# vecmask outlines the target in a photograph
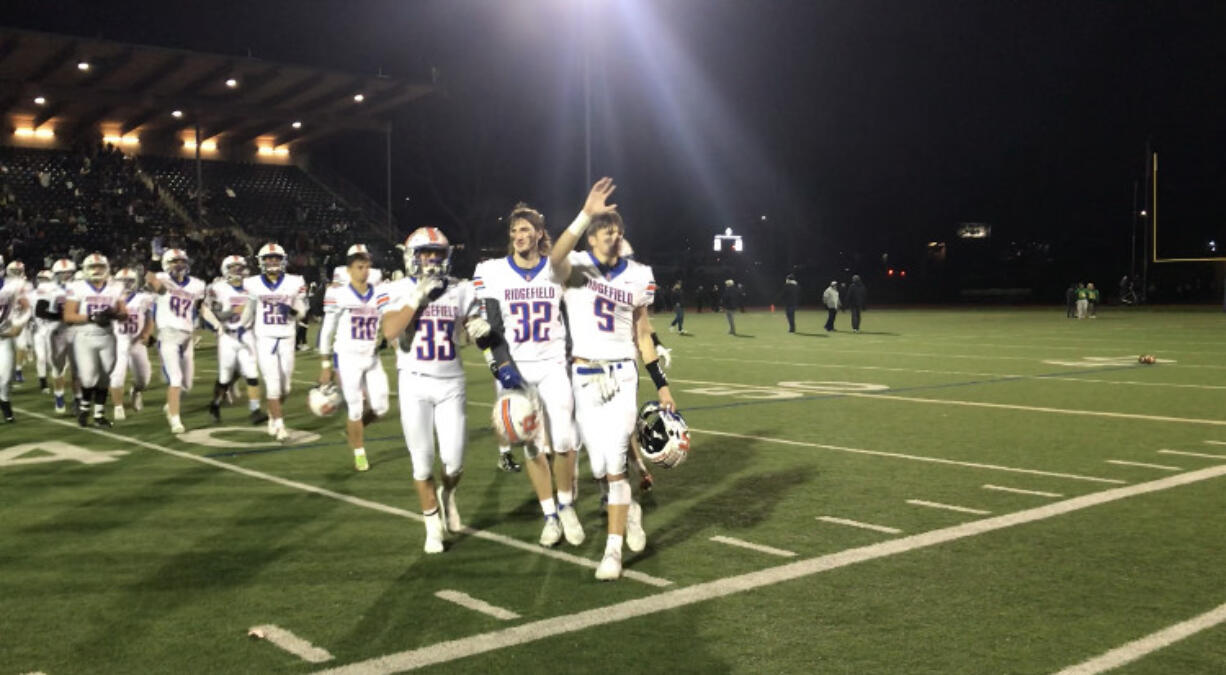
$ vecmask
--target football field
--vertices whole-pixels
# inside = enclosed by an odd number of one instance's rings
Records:
[[[319,372],[314,352],[301,352],[287,422],[295,437],[284,446],[248,424],[242,400],[213,428],[205,412],[217,363],[207,335],[197,351],[196,389],[186,397],[183,419],[190,433],[174,438],[161,412],[165,392],[157,376],[144,408],[110,430],[81,429],[38,392],[31,364],[13,400],[19,421],[0,430],[0,673],[103,673],[430,672],[1041,673],[1218,673],[1226,671],[1226,518],[1226,318],[1219,309],[1102,311],[1096,320],[1071,321],[1055,310],[884,310],[865,313],[863,333],[822,331],[825,312],[799,312],[797,334],[788,334],[782,313],[741,313],[732,337],[722,315],[688,313],[685,337],[668,333],[669,313],[655,316],[654,326],[674,355],[669,380],[692,433],[692,457],[673,471],[656,471],[656,489],[642,498],[648,548],[626,556],[626,577],[612,584],[592,578],[604,546],[604,521],[583,455],[578,511],[589,537],[581,547],[541,548],[541,512],[524,474],[501,473],[489,421],[493,381],[475,349],[463,349],[468,375],[468,455],[457,501],[468,531],[451,538],[443,555],[423,554],[424,531],[397,413],[367,428],[370,472],[354,472],[340,417],[315,418],[306,410],[305,393]],[[1141,353],[1157,354],[1156,365],[1138,364]],[[645,375],[638,398],[653,398]]]

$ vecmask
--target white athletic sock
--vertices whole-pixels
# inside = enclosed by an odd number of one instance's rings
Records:
[[[605,551],[606,554],[613,553],[620,554],[622,550],[624,536],[622,535],[609,534],[607,539]]]
[[[507,454],[511,452],[511,446],[507,445],[509,446],[500,446],[499,449],[499,453],[503,455]]]
[[[543,513],[546,517],[557,515],[557,508],[554,499],[550,498],[544,500],[540,500],[540,503]]]
[[[365,456],[365,451],[364,447],[359,447],[361,448],[355,448],[352,453],[356,456]]]
[[[173,426],[181,424],[181,419],[179,415],[173,415],[169,417],[169,423]]]
[[[260,404],[259,400],[249,400],[249,411],[253,412],[259,410]]]
[[[561,508],[564,508],[572,505],[574,500],[572,491],[567,490],[557,490],[557,500]]]

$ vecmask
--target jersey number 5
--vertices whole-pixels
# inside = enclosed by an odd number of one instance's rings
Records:
[[[600,297],[595,298],[594,314],[598,318],[597,327],[602,331],[611,333],[614,329],[614,314],[615,304],[610,300]]]

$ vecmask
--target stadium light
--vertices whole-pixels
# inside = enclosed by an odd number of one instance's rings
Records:
[[[41,106],[46,104],[46,99],[42,96],[38,96],[34,98],[34,104]]]
[[[362,103],[364,100],[364,94],[360,93],[354,95],[353,100],[358,103]]]
[[[178,119],[182,118],[184,114],[182,110],[177,109],[171,112],[172,117]]]
[[[124,136],[109,134],[103,137],[104,142],[115,146],[126,145],[130,146],[135,145],[139,145],[139,138],[135,135],[130,135]]]
[[[225,81],[225,84],[227,87],[232,89],[237,87],[239,83],[237,79],[233,78],[230,78]]]
[[[215,140],[203,140],[200,145],[200,150],[203,152],[209,152],[216,151],[217,145]],[[194,151],[196,148],[195,140],[187,139],[184,142],[184,148],[189,151]]]
[[[303,126],[302,125],[301,121],[295,121],[290,125],[295,129],[299,129]]]
[[[91,66],[90,62],[84,61],[80,61],[82,62],[78,62],[77,67],[79,71],[86,72],[90,70]]]

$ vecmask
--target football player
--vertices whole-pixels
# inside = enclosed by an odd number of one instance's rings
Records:
[[[116,340],[113,328],[113,321],[126,321],[125,287],[110,278],[109,260],[99,253],[92,253],[82,261],[83,281],[75,281],[68,286],[64,303],[63,322],[78,327],[73,342],[74,364],[83,389],[78,414],[78,422],[82,427],[90,425],[90,403],[93,407],[93,423],[99,427],[112,427],[111,422],[104,416],[110,373],[116,363]]]
[[[209,409],[213,423],[221,423],[220,406],[233,385],[235,374],[239,373],[246,380],[250,423],[259,425],[270,418],[260,410],[260,385],[255,350],[255,342],[250,323],[243,324],[243,312],[250,300],[250,295],[245,288],[244,281],[247,275],[247,265],[244,256],[232,255],[224,258],[220,266],[222,275],[208,287],[202,309],[202,317],[217,330],[218,375]]]
[[[14,338],[15,358],[15,370],[13,378],[13,384],[24,384],[23,365],[32,349],[32,341],[33,327],[28,320]],[[18,293],[26,299],[28,305],[32,307],[30,300],[33,288],[26,278],[25,264],[20,261],[15,260],[8,263],[5,272],[8,282],[20,287]]]
[[[75,263],[68,259],[59,259],[52,265],[53,283],[41,287],[35,305],[35,317],[40,326],[40,331],[51,370],[55,409],[58,414],[66,414],[67,410],[64,399],[66,379],[71,362],[72,342],[73,330],[63,322],[63,304],[66,296],[67,286],[73,279],[77,271]],[[74,371],[74,391],[77,385]]]
[[[150,382],[151,370],[147,346],[154,325],[153,314],[155,296],[151,293],[138,290],[139,277],[135,269],[125,268],[115,274],[115,279],[123,288],[123,297],[127,312],[126,320],[114,323],[116,347],[116,361],[110,373],[109,382],[114,419],[121,422],[127,418],[124,403],[124,387],[128,371],[131,370],[133,378],[132,399],[133,409],[138,412],[143,408],[143,392]]]
[[[282,246],[269,242],[256,253],[261,274],[245,278],[243,286],[249,297],[242,320],[244,324],[253,326],[258,368],[264,382],[264,391],[268,406],[268,433],[281,441],[289,440],[289,435],[284,423],[283,402],[290,392],[295,359],[296,318],[306,316],[306,284],[301,276],[286,273],[287,256]]]
[[[373,273],[370,253],[363,244],[355,244],[347,250],[346,283],[332,283],[325,292],[323,303],[324,317],[320,331],[318,348],[321,358],[320,385],[332,384],[336,375],[333,370],[339,371],[341,390],[349,412],[346,427],[349,444],[353,452],[355,470],[364,471],[370,469],[364,446],[364,427],[386,414],[389,408],[389,389],[388,378],[377,353],[379,314],[375,286],[369,281]],[[369,410],[364,410],[364,402],[369,403]]]
[[[186,430],[181,420],[181,394],[191,390],[194,379],[194,330],[200,304],[205,293],[205,281],[190,275],[190,260],[183,249],[168,249],[161,255],[161,272],[149,271],[146,275],[146,281],[153,292],[157,294],[154,316],[158,332],[159,354],[168,385],[166,411],[169,426],[173,434],[183,434]]]
[[[35,317],[35,320],[30,322],[28,329],[31,333],[32,345],[35,356],[36,371],[39,379],[39,386],[41,393],[46,394],[52,393],[47,381],[49,366],[49,351],[44,332],[44,321]],[[38,302],[54,284],[54,276],[48,268],[38,272],[33,292],[29,295],[31,307],[37,307]]]
[[[568,544],[579,546],[586,538],[574,507],[574,482],[576,433],[573,420],[574,400],[566,365],[566,329],[560,311],[563,290],[549,259],[551,243],[542,214],[521,203],[508,215],[509,256],[480,262],[474,273],[473,284],[492,331],[482,346],[497,380],[498,395],[508,388],[532,387],[541,402],[546,422],[543,447],[526,449],[528,474],[545,517],[540,544],[553,547],[565,534]],[[506,357],[496,357],[495,346],[505,342],[509,352]],[[553,453],[552,474],[547,456]],[[557,501],[554,497],[554,479],[557,486]]]
[[[616,187],[607,176],[594,184],[580,214],[559,237],[549,256],[557,274],[564,282],[573,349],[572,382],[579,433],[588,451],[594,477],[608,482],[608,534],[604,556],[595,573],[598,580],[614,580],[621,576],[623,543],[636,553],[646,546],[641,507],[632,499],[630,483],[627,479],[627,453],[636,422],[638,374],[634,359],[640,353],[657,389],[660,405],[670,411],[676,408],[651,337],[652,331],[648,310],[654,300],[655,284],[650,267],[618,256],[624,227],[615,205],[606,202]],[[585,234],[590,250],[583,253],[572,249]]]
[[[454,495],[462,473],[466,439],[465,380],[459,352],[458,334],[461,322],[467,322],[468,333],[476,338],[488,334],[488,324],[477,315],[477,304],[471,284],[449,276],[451,247],[443,233],[433,226],[415,229],[404,245],[405,277],[382,287],[378,300],[383,310],[383,336],[397,345],[398,393],[402,425],[411,457],[416,490],[425,519],[425,553],[442,553],[445,531],[457,532],[463,528]],[[443,469],[442,484],[436,490],[433,477],[436,432]]]
[[[15,338],[24,328],[30,317],[30,306],[25,294],[25,282],[23,277],[20,284],[5,278],[0,278],[0,413],[6,423],[14,422],[10,396],[15,354]],[[0,266],[4,258],[0,255]]]

